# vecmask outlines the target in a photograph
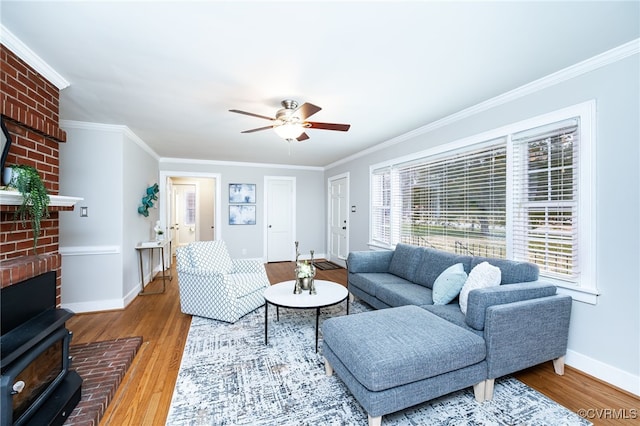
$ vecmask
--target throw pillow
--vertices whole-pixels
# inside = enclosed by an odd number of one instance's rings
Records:
[[[465,271],[462,263],[457,263],[444,270],[436,279],[433,285],[433,293],[432,293],[434,305],[444,305],[449,303],[459,294],[467,279],[467,275]]]
[[[485,261],[475,266],[471,271],[460,293],[459,302],[461,310],[466,316],[468,295],[471,290],[501,285],[501,270]]]

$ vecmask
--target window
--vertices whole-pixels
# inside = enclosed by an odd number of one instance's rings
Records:
[[[541,276],[567,289],[579,291],[578,300],[595,303],[593,243],[595,225],[592,212],[593,170],[591,163],[591,127],[594,104],[590,102],[413,155],[371,167],[371,245],[390,248],[399,243],[415,244],[462,254],[513,259],[532,262],[539,266]]]
[[[513,254],[515,258],[536,263],[544,274],[574,283],[579,278],[578,239],[578,190],[577,173],[579,145],[579,118],[564,121],[533,129],[513,135],[514,160],[513,185],[514,189]]]
[[[184,221],[185,225],[195,225],[196,219],[196,195],[195,190],[189,190],[185,192],[185,201],[184,205],[185,210],[184,215]]]

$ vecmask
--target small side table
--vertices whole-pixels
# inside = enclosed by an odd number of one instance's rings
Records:
[[[140,269],[142,290],[139,293],[139,295],[147,295],[164,293],[166,289],[166,282],[167,280],[171,281],[172,277],[166,274],[165,261],[165,247],[169,246],[169,250],[171,250],[170,246],[171,242],[170,240],[162,240],[160,241],[155,241],[143,242],[137,245],[135,248],[137,250],[140,264]],[[143,251],[148,250],[150,254],[150,264],[151,272],[153,275],[153,255],[154,249],[160,249],[160,254],[162,261],[162,290],[158,291],[145,291],[144,285]]]

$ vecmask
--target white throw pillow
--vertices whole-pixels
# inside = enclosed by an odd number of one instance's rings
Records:
[[[500,285],[501,279],[501,270],[485,261],[475,266],[471,271],[459,295],[459,303],[461,311],[466,315],[468,295],[470,291],[476,289],[496,286]]]

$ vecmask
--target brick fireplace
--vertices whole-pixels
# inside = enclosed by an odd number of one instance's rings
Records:
[[[34,166],[39,172],[50,195],[59,195],[59,144],[66,142],[66,134],[59,126],[59,89],[22,60],[4,45],[0,45],[1,113],[12,139],[12,143],[6,161],[6,165],[23,164]],[[15,206],[3,202],[0,208],[0,289],[49,271],[56,271],[56,305],[60,306],[61,266],[61,257],[59,253],[59,211],[73,210],[73,206],[50,206],[50,217],[43,219],[37,254],[33,252],[33,232],[29,224],[25,227],[14,219]]]

